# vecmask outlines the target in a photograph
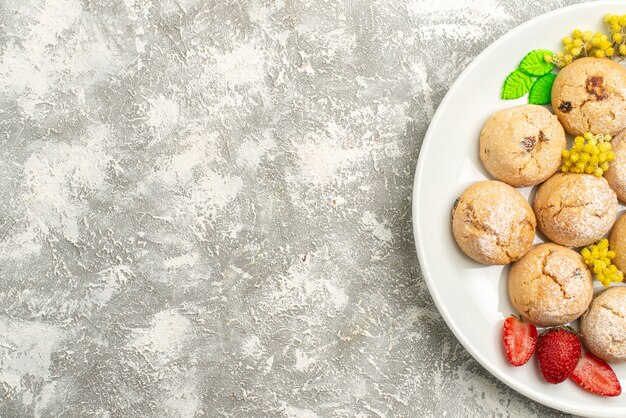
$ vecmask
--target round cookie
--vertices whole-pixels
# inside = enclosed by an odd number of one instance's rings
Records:
[[[615,251],[616,255],[612,262],[619,270],[626,271],[626,214],[622,214],[615,223],[611,231],[609,239],[609,248],[614,251]]]
[[[609,231],[615,220],[617,208],[617,197],[604,178],[586,174],[557,173],[541,185],[538,189],[533,202],[533,208],[537,218],[538,228],[549,239],[554,242],[565,246],[576,247],[589,245],[601,238]]]
[[[497,181],[481,181],[469,186],[456,201],[452,211],[452,228],[455,239],[462,251],[474,260],[486,264],[507,264],[518,259],[525,254],[532,244],[536,226],[535,216],[530,206],[524,197],[516,190],[507,184]]]
[[[543,107],[536,105],[524,105],[502,110],[495,113],[487,120],[480,134],[480,157],[487,171],[497,179],[515,187],[525,187],[535,185],[544,181],[558,170],[561,162],[561,154],[566,145],[565,133],[556,116]]]
[[[604,176],[607,180],[610,186],[616,193],[619,200],[626,203],[626,130],[623,130],[613,138],[611,142],[613,151],[615,156],[614,160],[610,162],[609,169],[605,172]]]
[[[554,82],[551,95],[553,109],[566,131],[574,135],[581,135],[588,131],[597,134],[616,134],[626,127],[626,69],[613,60],[587,57],[576,60],[559,71]]]
[[[608,362],[620,362],[626,360],[626,287],[615,286],[607,289],[594,298],[589,309],[582,317],[580,323],[580,330],[583,341],[588,350],[598,357]]]
[[[582,315],[588,307],[593,297],[593,284],[591,274],[586,266],[582,257],[576,252],[568,248],[551,243],[546,243],[535,246],[531,249],[519,260],[512,265],[508,278],[509,296],[514,307],[525,319],[537,325],[544,326],[552,326],[561,325],[574,320]]]

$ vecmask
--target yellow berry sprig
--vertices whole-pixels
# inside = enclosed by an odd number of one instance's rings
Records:
[[[615,158],[610,141],[612,139],[610,135],[594,135],[588,131],[582,136],[577,136],[574,140],[574,144],[571,150],[562,150],[562,161],[561,172],[594,174],[599,177],[603,175],[609,168],[609,162]]]
[[[615,258],[616,252],[609,249],[609,243],[607,239],[602,239],[597,243],[583,248],[580,253],[586,264],[593,272],[596,276],[597,280],[607,287],[612,283],[622,282],[624,275],[622,271],[618,270],[616,266],[612,264],[611,260]]]
[[[626,54],[626,15],[616,15],[609,13],[603,19],[609,30],[609,35],[599,32],[583,31],[576,29],[572,32],[571,36],[567,36],[562,39],[564,48],[553,55],[546,55],[543,59],[547,62],[553,62],[557,67],[562,68],[569,64],[574,60],[582,57],[611,58],[616,56],[622,59]]]
[[[604,21],[609,28],[611,34],[611,38],[614,47],[618,52],[620,56],[626,56],[626,15],[619,16],[608,13],[604,18]]]
[[[610,40],[608,35],[600,32],[594,33],[590,31],[583,32],[579,29],[575,29],[570,36],[567,36],[562,39],[564,50],[556,52],[553,56],[543,58],[555,63],[555,65],[561,68],[571,63],[574,59],[584,57],[594,57],[599,58],[612,57],[615,53],[614,43]]]

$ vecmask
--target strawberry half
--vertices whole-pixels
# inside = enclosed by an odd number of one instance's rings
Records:
[[[611,367],[603,360],[590,353],[585,353],[580,359],[571,376],[576,383],[585,389],[593,393],[611,397],[621,394],[621,387],[620,383]]]
[[[581,356],[581,342],[577,334],[570,328],[550,328],[539,336],[537,344],[537,357],[539,368],[546,381],[550,383],[557,384],[562,382],[571,376],[578,363]]]
[[[503,332],[503,341],[507,359],[514,366],[521,366],[527,363],[534,352],[537,340],[537,329],[533,324],[526,322],[522,319],[514,316],[510,316],[504,321]]]

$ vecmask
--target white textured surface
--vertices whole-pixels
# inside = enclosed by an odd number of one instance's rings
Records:
[[[0,11],[0,416],[319,416],[541,416],[558,414],[512,392],[477,365],[449,332],[432,303],[417,266],[410,225],[412,175],[421,140],[436,107],[456,76],[484,47],[512,27],[543,12],[575,1],[531,2],[518,0],[252,1],[171,0],[154,3],[137,0],[3,0]]]

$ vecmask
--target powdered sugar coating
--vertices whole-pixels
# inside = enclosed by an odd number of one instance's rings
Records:
[[[619,200],[626,202],[626,129],[614,137],[611,142],[613,151],[615,156],[614,160],[610,162],[609,168],[604,175],[610,186],[616,193]]]
[[[621,362],[626,360],[626,287],[616,286],[605,290],[594,299],[588,311],[582,316],[580,329],[583,340],[587,348],[595,355],[609,362]]]
[[[626,217],[623,213],[618,219],[612,228],[609,240],[609,246],[611,250],[615,251],[616,255],[612,262],[619,270],[626,271]]]
[[[497,181],[483,181],[475,183],[466,189],[456,202],[452,212],[452,224],[454,236],[459,246],[467,255],[475,260],[485,264],[507,264],[518,259],[525,254],[532,244],[536,225],[536,220],[533,212],[527,201],[519,192],[507,184]]]
[[[552,326],[565,324],[574,320],[582,315],[590,304],[593,294],[593,288],[592,277],[581,256],[576,252],[568,248],[551,243],[545,243],[534,247],[523,257],[512,265],[508,280],[509,296],[514,307],[524,318],[533,323],[542,326]]]
[[[616,134],[626,127],[626,70],[618,63],[612,60],[587,57],[579,59],[560,70],[554,82],[551,95],[553,109],[566,131],[574,135],[581,135],[588,131],[597,134]]]
[[[566,145],[565,133],[556,116],[543,107],[536,105],[524,105],[502,110],[495,113],[487,120],[480,134],[480,157],[486,169],[497,179],[515,187],[525,187],[538,184],[545,180],[558,170],[561,160],[561,153]]]
[[[559,173],[549,179],[538,188],[533,204],[533,208],[537,217],[538,227],[552,242],[571,247],[578,247],[591,244],[601,238],[609,231],[615,220],[617,208],[617,197],[604,178],[585,174]]]

